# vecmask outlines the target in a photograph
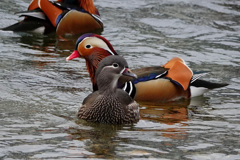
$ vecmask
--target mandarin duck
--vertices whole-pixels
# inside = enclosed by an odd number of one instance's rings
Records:
[[[200,72],[194,75],[192,71],[181,58],[176,57],[167,62],[164,66],[147,67],[131,70],[139,77],[134,80],[130,80],[125,83],[121,81],[124,78],[120,78],[118,83],[118,87],[121,88],[129,94],[132,98],[138,102],[160,102],[176,100],[182,98],[188,98],[199,96],[211,89],[223,87],[229,84],[214,83],[198,79],[208,73]],[[115,50],[107,39],[99,35],[89,33],[83,35],[77,40],[75,50],[66,60],[70,60],[79,57],[86,59],[86,64],[93,86],[93,90],[98,90],[98,86],[96,82],[95,76],[95,72],[98,66],[98,64],[104,57],[112,55],[117,55]]]
[[[103,24],[100,18],[100,14],[94,5],[93,0],[59,0],[52,2],[45,0],[32,0],[26,12],[21,12],[17,13],[17,15],[25,17],[24,20],[10,26],[1,29],[7,31],[31,31],[46,34],[50,33],[55,31],[58,36],[62,36],[68,34],[74,35],[75,34],[83,34],[88,32],[97,30],[102,31],[103,29]]]
[[[98,90],[94,92],[89,95],[84,99],[82,104],[80,107],[77,115],[81,119],[92,122],[110,124],[120,124],[133,123],[138,121],[140,117],[139,114],[139,106],[126,92],[121,89],[117,88],[118,79],[123,75],[133,78],[137,78],[137,76],[128,69],[128,65],[126,61],[123,57],[115,55],[116,56],[109,56],[103,59],[99,64],[95,74],[96,82],[98,86]]]

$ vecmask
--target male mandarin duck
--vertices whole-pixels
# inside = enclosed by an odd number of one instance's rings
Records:
[[[120,78],[118,83],[118,87],[124,90],[133,98],[138,102],[158,102],[169,101],[178,99],[183,98],[189,98],[199,96],[211,89],[223,87],[229,84],[214,83],[198,79],[207,73],[193,74],[192,70],[186,65],[184,61],[180,58],[175,57],[168,62],[162,66],[150,67],[146,67],[133,70],[133,72],[139,77],[134,80],[130,80],[124,84],[121,80],[125,78]],[[70,60],[79,57],[86,59],[86,64],[93,86],[93,91],[98,90],[98,86],[96,82],[95,76],[95,72],[97,68],[100,61],[107,56],[112,55],[117,55],[116,51],[113,48],[109,41],[103,37],[99,35],[93,34],[84,34],[77,40],[75,50],[66,60]]]
[[[100,14],[94,5],[93,0],[58,0],[54,2],[51,2],[47,0],[33,0],[30,4],[27,11],[18,13],[19,16],[24,16],[25,19],[17,23],[5,28],[2,28],[2,30],[11,31],[28,31],[39,32],[43,34],[47,34],[56,31],[57,36],[61,36],[67,34],[83,34],[92,31],[99,30],[103,31],[103,24],[100,18]]]
[[[87,121],[99,123],[112,124],[120,124],[133,123],[138,121],[140,117],[139,112],[139,106],[126,92],[121,89],[117,88],[118,79],[123,75],[133,78],[137,78],[137,76],[128,69],[128,65],[126,61],[123,57],[115,55],[116,56],[109,56],[103,59],[99,64],[95,74],[96,82],[98,86],[98,90],[94,92],[89,95],[84,99],[82,104],[79,109],[78,113],[78,117]]]

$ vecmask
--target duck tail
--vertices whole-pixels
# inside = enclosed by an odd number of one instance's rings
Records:
[[[203,87],[209,89],[214,89],[224,87],[230,84],[224,83],[215,83],[203,80],[198,79],[196,80],[192,83],[191,82],[191,86],[198,87]]]

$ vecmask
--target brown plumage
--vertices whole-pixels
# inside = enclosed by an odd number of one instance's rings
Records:
[[[136,75],[131,72],[128,68],[127,61],[126,63],[125,59],[119,56],[108,56],[101,61],[98,66],[96,73],[96,77],[99,90],[92,93],[84,99],[84,100],[78,111],[78,117],[87,121],[100,123],[111,124],[118,124],[133,123],[139,121],[139,105],[125,92],[121,89],[117,89],[117,84],[118,80],[122,75],[137,78]]]

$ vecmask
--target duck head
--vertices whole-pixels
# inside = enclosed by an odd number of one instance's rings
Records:
[[[115,92],[117,88],[118,80],[121,76],[126,76],[137,79],[136,78],[138,77],[128,68],[128,65],[126,61],[123,57],[116,55],[112,56],[109,56],[105,58],[99,63],[96,73],[96,77],[98,88],[100,93],[104,92],[113,93]]]
[[[118,55],[108,40],[101,36],[100,35],[88,33],[89,34],[85,34],[79,37],[76,43],[75,49],[71,55],[66,58],[67,61],[70,60],[80,57],[85,59],[87,68],[88,71],[93,85],[93,89],[96,90],[97,90],[97,86],[95,77],[95,73],[97,69],[97,67],[100,61],[106,57],[112,55]]]

